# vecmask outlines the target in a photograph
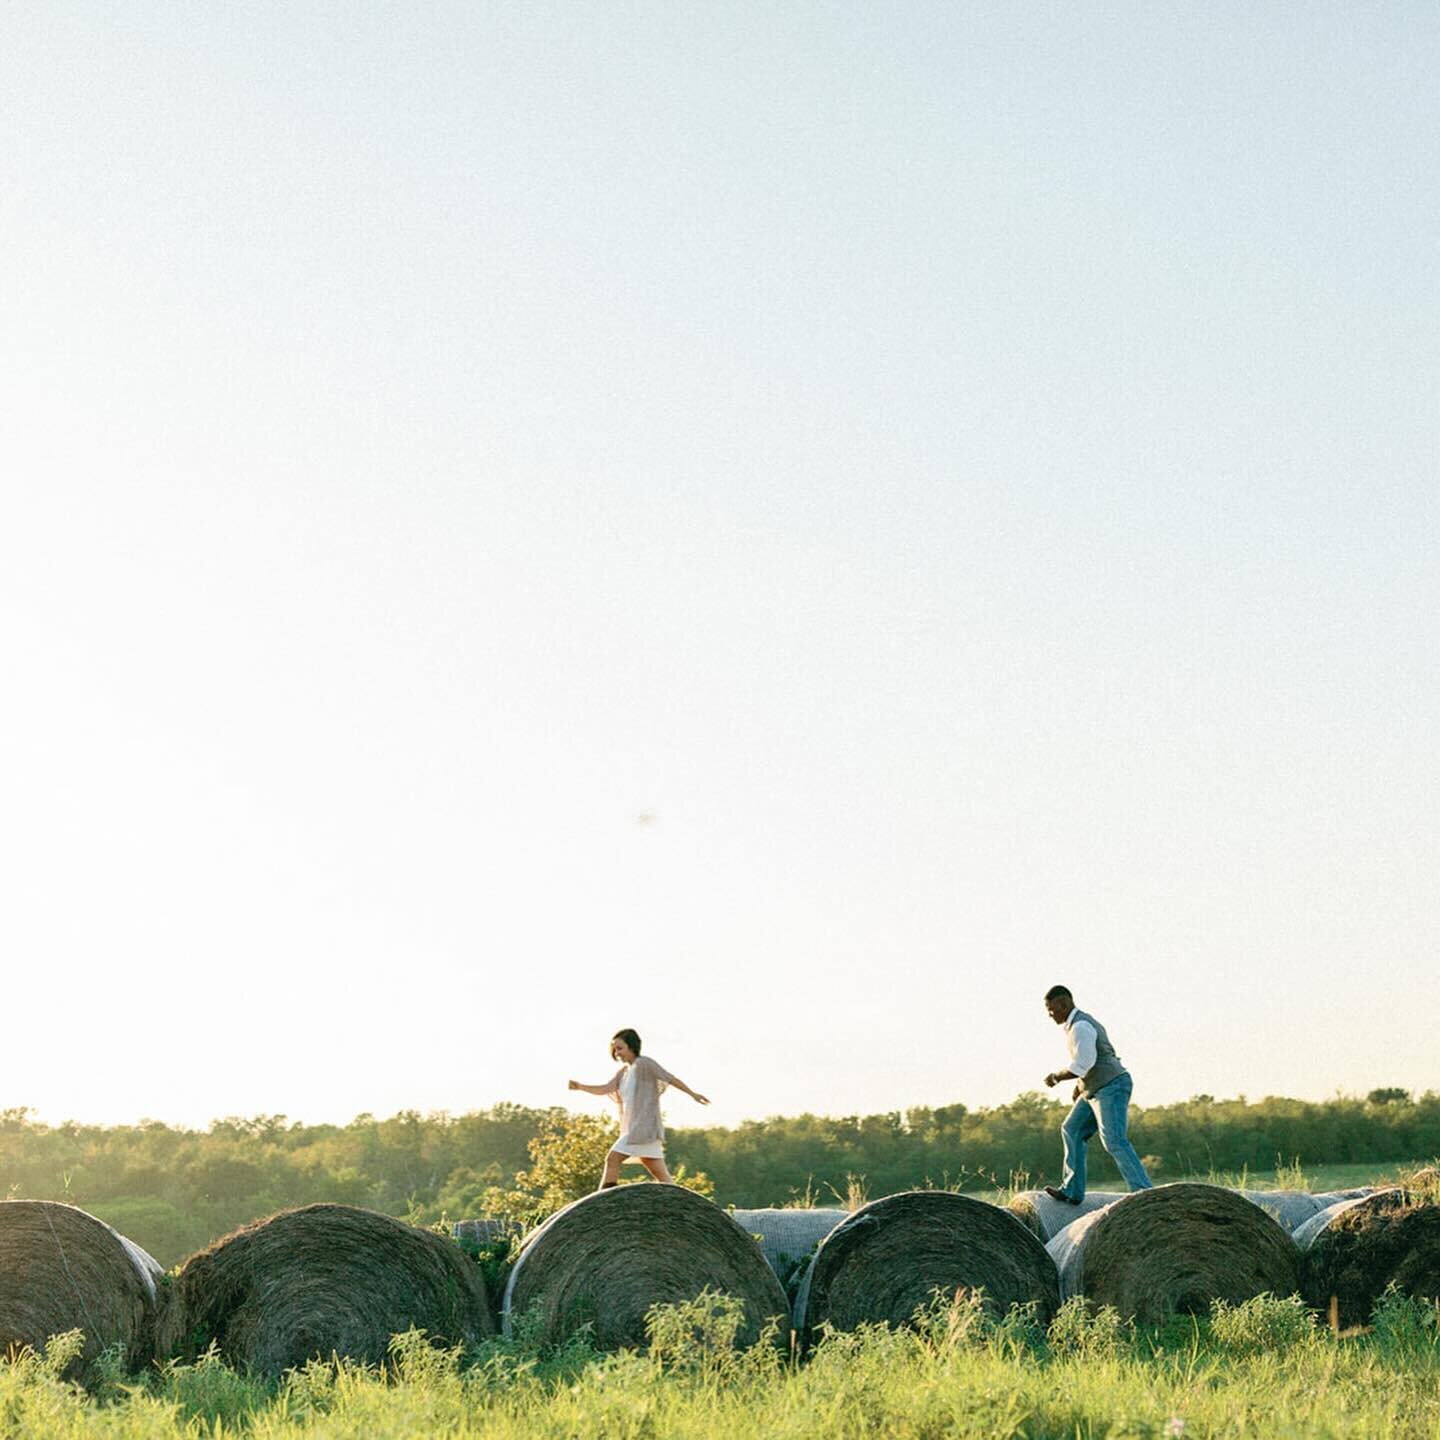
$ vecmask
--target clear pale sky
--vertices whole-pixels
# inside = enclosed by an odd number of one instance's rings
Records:
[[[1440,1085],[1435,1023],[1440,932],[1440,199],[1440,10],[1431,4],[155,4],[34,3],[0,12],[0,459],[0,945],[6,980],[0,1102],[95,1122],[281,1112],[304,1120],[571,1100],[564,1081],[605,1076],[607,1036],[622,1024],[715,1104],[670,1103],[670,1123],[1010,1100],[1064,1058],[1040,995],[1059,979],[1106,1022],[1136,1077],[1135,1101]]]

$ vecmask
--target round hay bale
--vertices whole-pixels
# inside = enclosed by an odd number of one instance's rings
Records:
[[[39,1352],[50,1336],[77,1328],[84,1332],[84,1350],[66,1371],[70,1377],[88,1381],[100,1352],[119,1345],[130,1370],[149,1365],[155,1354],[158,1301],[157,1281],[164,1272],[153,1258],[101,1221],[72,1205],[49,1201],[17,1200],[0,1203],[0,1356],[28,1346]]]
[[[1041,1241],[1007,1210],[966,1196],[942,1191],[910,1191],[876,1200],[853,1213],[822,1242],[803,1279],[795,1306],[795,1327],[807,1340],[824,1321],[843,1331],[866,1322],[907,1323],[937,1288],[945,1292],[983,1290],[986,1308],[998,1318],[1014,1304],[1037,1303],[1041,1320],[1048,1324],[1059,1304],[1058,1275]]]
[[[784,1292],[755,1242],[731,1217],[708,1200],[677,1185],[637,1183],[595,1192],[560,1210],[528,1236],[509,1275],[502,1308],[506,1334],[520,1315],[533,1319],[543,1342],[558,1342],[588,1323],[594,1344],[605,1351],[646,1344],[645,1317],[652,1304],[690,1301],[706,1288],[734,1296],[744,1303],[746,1317],[738,1338],[743,1345],[753,1344],[770,1318],[780,1319],[780,1342],[788,1345],[788,1307]]]
[[[1032,1190],[1019,1193],[1010,1200],[1006,1208],[1043,1242],[1047,1242],[1076,1219],[1112,1204],[1128,1192],[1089,1191],[1078,1205],[1055,1200],[1042,1190]]]
[[[1403,1189],[1389,1189],[1337,1203],[1315,1216],[1295,1234],[1295,1242],[1303,1253],[1304,1298],[1316,1309],[1332,1313],[1343,1328],[1367,1324],[1377,1301],[1392,1282],[1401,1292],[1419,1298],[1440,1299],[1440,1205],[1424,1203]]]
[[[496,1332],[481,1270],[454,1241],[378,1213],[346,1205],[316,1204],[257,1221],[223,1238],[187,1261],[173,1284],[174,1298],[162,1332],[162,1352],[190,1359],[214,1342],[229,1363],[272,1378],[313,1358],[339,1357],[378,1364],[385,1360],[391,1335],[418,1327],[438,1344],[474,1343]]]
[[[1322,1207],[1322,1203],[1318,1197],[1302,1191],[1282,1190],[1256,1190],[1246,1189],[1235,1192],[1271,1215],[1288,1234],[1292,1234]]]
[[[852,1212],[839,1208],[770,1208],[731,1211],[732,1217],[747,1234],[757,1237],[762,1254],[782,1283],[786,1283],[799,1264],[807,1262],[818,1246]]]
[[[1266,1291],[1284,1297],[1300,1289],[1300,1256],[1289,1236],[1271,1215],[1230,1190],[1186,1181],[1132,1193],[1104,1209],[1078,1219],[1050,1241],[1047,1248],[1060,1273],[1063,1296],[1083,1295],[1098,1305],[1113,1305],[1120,1314],[1146,1324],[1159,1324],[1177,1313],[1206,1313],[1215,1298],[1238,1304]]]

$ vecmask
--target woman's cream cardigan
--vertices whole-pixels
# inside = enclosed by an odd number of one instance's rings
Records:
[[[650,1056],[640,1055],[631,1063],[635,1081],[633,1107],[628,1113],[622,1108],[622,1122],[625,1139],[636,1144],[663,1143],[664,1133],[660,1110],[660,1094],[675,1078]],[[623,1066],[606,1085],[603,1091],[621,1105],[621,1083],[626,1071]]]

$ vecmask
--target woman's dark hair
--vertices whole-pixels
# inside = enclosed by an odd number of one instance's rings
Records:
[[[624,1042],[637,1057],[641,1054],[641,1038],[634,1029],[626,1028],[617,1031],[612,1037],[612,1041],[617,1040]]]

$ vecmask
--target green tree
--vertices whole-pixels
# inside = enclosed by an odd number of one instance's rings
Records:
[[[1366,1097],[1368,1103],[1374,1105],[1407,1104],[1411,1103],[1411,1096],[1408,1090],[1398,1087],[1385,1087],[1372,1090]]]
[[[516,1173],[514,1189],[493,1188],[485,1193],[483,1204],[488,1215],[514,1220],[528,1227],[594,1190],[606,1157],[619,1133],[615,1121],[603,1116],[561,1113],[547,1116],[540,1131],[529,1143],[530,1168]],[[673,1171],[676,1184],[713,1198],[714,1184],[703,1172],[688,1174],[682,1164]]]

